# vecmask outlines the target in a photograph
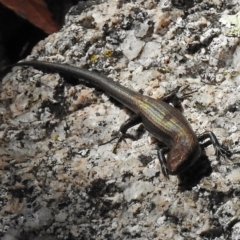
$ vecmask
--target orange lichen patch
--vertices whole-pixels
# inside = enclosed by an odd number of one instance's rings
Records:
[[[4,215],[6,213],[14,213],[16,214],[20,212],[22,208],[23,203],[20,203],[18,198],[14,198],[14,199],[8,201],[7,205],[3,206],[3,207],[0,212],[1,215]],[[10,196],[9,197],[10,199]]]
[[[111,50],[107,50],[103,52],[103,55],[110,57],[112,57],[113,53],[113,51]]]
[[[53,21],[51,14],[48,9],[44,1],[45,0],[0,0],[1,3],[12,10],[17,14],[22,17],[27,19],[29,21],[36,26],[40,28],[45,32],[49,34],[50,34],[59,30],[59,28],[58,24]]]
[[[171,17],[169,13],[166,12],[161,14],[156,22],[155,27],[155,33],[157,33],[161,31],[163,29],[167,27],[168,27],[168,26],[171,22]]]
[[[98,56],[96,55],[92,55],[90,59],[93,63],[94,62],[98,59]]]
[[[2,170],[9,165],[8,163],[1,160],[0,161],[0,170]]]

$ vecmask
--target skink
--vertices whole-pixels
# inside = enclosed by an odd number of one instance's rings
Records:
[[[46,69],[70,75],[79,79],[79,78],[101,89],[109,95],[130,109],[136,114],[120,127],[120,131],[123,135],[131,127],[141,122],[142,122],[147,131],[149,131],[154,137],[165,145],[164,147],[158,150],[158,155],[164,176],[168,177],[168,175],[177,175],[187,170],[190,166],[194,164],[201,155],[202,151],[202,145],[206,146],[212,143],[216,151],[217,156],[223,155],[230,156],[231,152],[222,146],[221,146],[213,132],[206,132],[198,136],[197,136],[188,122],[179,110],[168,104],[169,100],[173,96],[161,100],[157,100],[141,94],[127,88],[109,78],[102,76],[97,73],[84,69],[62,64],[39,61],[26,61],[15,64],[14,66],[32,66],[42,70]],[[167,154],[167,158],[165,158],[165,154]]]

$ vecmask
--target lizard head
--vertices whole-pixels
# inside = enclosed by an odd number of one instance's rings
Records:
[[[168,172],[171,175],[178,175],[186,170],[195,163],[197,159],[201,156],[201,149],[198,143],[193,148],[189,149],[190,148],[179,144],[177,144],[170,150],[167,156],[166,165]]]

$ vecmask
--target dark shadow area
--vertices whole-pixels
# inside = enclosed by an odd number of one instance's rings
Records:
[[[5,65],[13,63],[17,61],[22,58],[26,57],[30,52],[34,45],[40,40],[46,37],[48,35],[45,33],[31,24],[31,23],[24,19],[19,16],[12,11],[1,4],[0,5],[0,66]]]
[[[207,156],[206,156],[204,150],[203,153],[201,157],[199,158],[195,164],[185,171],[178,176],[179,180],[179,190],[181,191],[190,190],[200,182],[203,177],[207,177],[208,176],[212,173],[212,169],[211,164]]]
[[[42,30],[35,27],[31,23],[15,14],[14,12],[0,4],[0,79],[7,73],[7,69],[4,69],[4,66],[14,63],[24,58],[29,55],[32,49],[36,44],[39,41],[47,36]]]
[[[26,58],[31,52],[33,47],[41,40],[42,40],[49,35],[42,30],[33,25],[27,20],[17,15],[17,14],[0,3],[0,79],[6,75],[8,71],[4,66],[12,64],[17,62],[22,59]],[[57,1],[51,0],[46,0],[45,3],[47,4],[48,8],[52,14],[54,20],[55,20],[61,27],[64,23],[65,16],[68,11],[73,5],[78,3],[78,0],[61,0]]]

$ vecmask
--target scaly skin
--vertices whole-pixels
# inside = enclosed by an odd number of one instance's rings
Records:
[[[184,116],[175,108],[163,101],[154,99],[140,94],[121,85],[111,79],[88,70],[62,64],[38,61],[28,61],[15,64],[14,66],[32,66],[42,70],[46,69],[67,74],[83,80],[101,89],[109,95],[136,113],[145,127],[155,138],[167,145],[166,152],[162,151],[159,155],[160,161],[162,165],[163,172],[166,177],[169,174],[175,175],[183,172],[193,164],[201,155],[201,149],[199,139]],[[231,153],[221,147],[214,134],[210,132],[201,137],[201,140],[205,140],[206,138],[210,138],[211,142],[221,155],[227,155]],[[127,125],[122,132],[125,133],[128,127]],[[168,152],[167,159],[163,155]],[[130,128],[133,124],[129,124]]]

